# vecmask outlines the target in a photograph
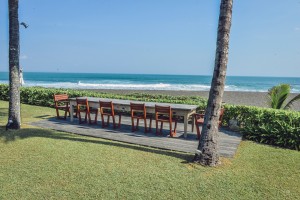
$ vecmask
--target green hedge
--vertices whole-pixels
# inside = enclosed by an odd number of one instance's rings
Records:
[[[300,149],[300,112],[279,110],[249,106],[245,106],[225,105],[225,113],[223,119],[223,125],[228,125],[230,119],[235,119],[239,122],[240,129],[243,134],[244,138],[258,142],[293,149]],[[199,105],[198,109],[205,109],[207,100],[197,96],[180,96],[158,95],[142,93],[127,94],[123,95],[117,94],[101,93],[97,92],[71,89],[53,89],[38,87],[21,87],[21,102],[27,104],[43,106],[53,106],[53,94],[58,94],[67,93],[70,97],[87,96],[107,98],[122,99],[135,100],[170,103],[189,104]],[[8,85],[4,84],[0,84],[0,99],[8,101]]]
[[[239,123],[240,129],[243,134],[244,138],[255,141],[260,143],[269,144],[282,147],[299,150],[300,148],[300,112],[282,110],[267,108],[262,108],[250,106],[243,106],[225,105],[226,115],[224,115],[224,121],[227,122],[231,119],[236,119]]]
[[[53,94],[68,94],[70,98],[73,97],[85,96],[96,97],[108,98],[121,99],[135,100],[152,102],[171,103],[199,105],[199,108],[205,108],[207,100],[204,98],[197,96],[178,96],[162,95],[158,95],[142,93],[124,94],[125,95],[98,92],[82,90],[68,89],[60,89],[37,87],[21,87],[21,102],[26,104],[44,106],[53,106]],[[9,90],[8,85],[4,84],[0,84],[0,100],[9,100],[8,91]]]

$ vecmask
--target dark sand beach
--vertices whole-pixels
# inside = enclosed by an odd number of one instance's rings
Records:
[[[265,92],[247,92],[225,91],[223,99],[224,102],[229,104],[242,105],[256,106],[263,107],[267,107],[267,93]],[[104,89],[100,89],[98,90],[92,90],[94,91],[111,93],[120,94],[141,93],[158,94],[170,95],[175,96],[196,96],[198,95],[202,97],[207,98],[208,98],[209,91],[175,91],[153,90],[116,90]],[[300,111],[300,100],[293,105],[292,109],[295,110]],[[297,94],[292,93],[289,98],[290,99],[297,95]]]

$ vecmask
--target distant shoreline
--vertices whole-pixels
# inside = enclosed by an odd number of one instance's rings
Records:
[[[257,106],[260,107],[268,107],[267,104],[267,92],[251,92],[229,91],[225,91],[224,93],[223,100],[225,103],[237,105]],[[182,91],[164,90],[126,90],[104,89],[82,89],[88,91],[103,92],[117,94],[123,94],[140,93],[157,94],[161,94],[175,96],[196,96],[198,95],[207,99],[209,95],[209,91],[186,91],[180,90]],[[296,102],[293,107],[294,110],[300,111],[300,102]],[[297,95],[298,94],[292,93],[289,98],[291,98]]]

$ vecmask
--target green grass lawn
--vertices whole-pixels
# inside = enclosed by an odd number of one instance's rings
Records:
[[[161,150],[100,139],[75,135],[46,129],[35,128],[26,123],[54,116],[54,109],[27,105],[22,105],[22,130],[16,131],[5,131],[4,127],[7,121],[8,103],[0,100],[0,199],[110,199],[297,199],[300,195],[300,152],[263,145],[247,141],[242,142],[235,157],[231,159],[222,159],[222,165],[215,168],[204,167],[189,163],[193,155]]]

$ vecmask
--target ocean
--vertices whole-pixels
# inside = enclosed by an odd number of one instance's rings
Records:
[[[147,90],[175,90],[198,91],[208,91],[210,88],[211,76],[193,75],[161,75],[139,74],[111,74],[89,73],[52,73],[30,72],[25,72],[24,75],[25,87],[36,86],[59,88],[90,89],[102,89]],[[293,93],[300,93],[300,78],[280,77],[255,77],[233,76],[227,76],[226,81],[225,91],[242,91],[265,92],[272,87],[281,83],[287,83],[291,85]],[[8,83],[8,72],[0,72],[0,83]]]

